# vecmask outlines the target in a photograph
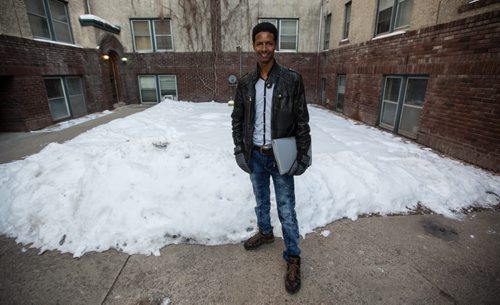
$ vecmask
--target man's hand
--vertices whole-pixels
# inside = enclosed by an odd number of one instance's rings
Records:
[[[310,157],[307,155],[299,155],[292,165],[287,175],[298,175],[296,176],[303,174],[309,166],[310,164]]]
[[[248,173],[249,174],[251,174],[251,171],[244,156],[243,152],[240,146],[238,146],[234,148],[235,153],[235,157],[237,165],[244,171]]]

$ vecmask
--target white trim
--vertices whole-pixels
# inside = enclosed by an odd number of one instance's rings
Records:
[[[44,42],[54,44],[67,46],[79,48],[83,49],[83,46],[58,41],[50,40],[39,38],[33,38],[33,40],[41,42]]]
[[[390,33],[382,34],[372,38],[371,40],[375,40],[389,37],[403,34],[407,32],[407,30],[399,30]]]

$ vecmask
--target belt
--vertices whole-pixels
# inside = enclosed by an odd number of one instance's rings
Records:
[[[260,152],[260,153],[264,155],[271,156],[273,155],[273,151],[272,147],[260,146],[254,146],[254,150],[256,150]]]

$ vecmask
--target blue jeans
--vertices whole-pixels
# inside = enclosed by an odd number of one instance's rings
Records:
[[[273,180],[277,205],[277,209],[282,228],[282,232],[285,245],[285,250],[282,257],[287,261],[289,256],[300,256],[300,250],[298,246],[299,242],[299,231],[295,208],[294,177],[286,175],[280,175],[273,156],[264,155],[254,149],[249,162],[249,166],[252,172],[250,176],[256,201],[256,205],[255,209],[258,227],[262,233],[267,234],[272,233],[273,229],[271,224],[270,211],[271,206],[270,199],[270,176]]]

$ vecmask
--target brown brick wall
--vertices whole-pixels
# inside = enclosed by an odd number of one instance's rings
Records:
[[[320,77],[326,77],[328,82],[327,97],[332,101],[329,105],[332,109],[335,104],[336,78],[337,74],[347,74],[347,80],[344,107],[344,113],[348,116],[372,125],[378,124],[383,77],[390,74],[413,75],[427,75],[429,79],[417,142],[452,156],[494,171],[500,172],[500,10],[481,15],[406,33],[401,35],[378,39],[320,54]]]
[[[393,74],[408,75],[425,75],[429,78],[419,132],[416,141],[444,153],[494,171],[500,172],[500,10],[394,36],[382,38],[318,54],[312,53],[277,53],[276,58],[282,65],[295,69],[304,76],[307,102],[319,103],[319,86],[321,78],[327,78],[326,97],[330,102],[327,106],[332,108],[335,104],[337,74],[347,74],[347,79],[344,106],[344,113],[348,116],[374,126],[378,124],[382,83],[385,75]],[[79,48],[0,35],[0,130],[27,130],[45,127],[52,122],[43,83],[43,76],[79,75],[83,77],[89,113],[111,108],[116,101],[111,75],[110,61],[102,61],[99,50]],[[177,76],[179,99],[193,101],[216,101],[225,102],[234,96],[235,87],[228,85],[229,74],[240,75],[240,55],[236,53],[184,53],[168,52],[148,54],[128,53],[128,64],[120,64],[127,103],[139,103],[139,97],[137,76],[141,74],[173,74]],[[254,53],[242,53],[241,74],[247,73],[255,68]],[[119,44],[114,51],[121,55]]]
[[[176,74],[179,99],[197,102],[214,100],[220,102],[226,102],[234,97],[235,87],[229,85],[228,78],[231,74],[239,77],[240,71],[240,61],[238,53],[224,53],[217,56],[210,52],[201,53],[152,53],[142,54],[138,53],[126,54],[129,59],[127,65],[122,67],[129,93],[129,103],[139,103],[140,98],[137,77],[141,75],[152,74],[150,75],[171,74]],[[315,54],[277,54],[277,59],[281,64],[299,71],[303,76],[308,100],[312,101],[316,100],[317,88],[317,58]],[[255,68],[256,62],[253,53],[243,53],[242,58],[242,71],[243,75]]]
[[[0,87],[0,116],[2,120],[0,127],[0,131],[25,131],[43,128],[53,123],[48,104],[43,78],[47,76],[65,76],[74,75],[81,76],[84,81],[86,98],[89,112],[93,112],[108,109],[112,109],[113,103],[110,99],[112,88],[109,78],[109,68],[107,63],[100,61],[98,51],[90,50],[10,36],[0,35],[0,77],[2,81]]]

